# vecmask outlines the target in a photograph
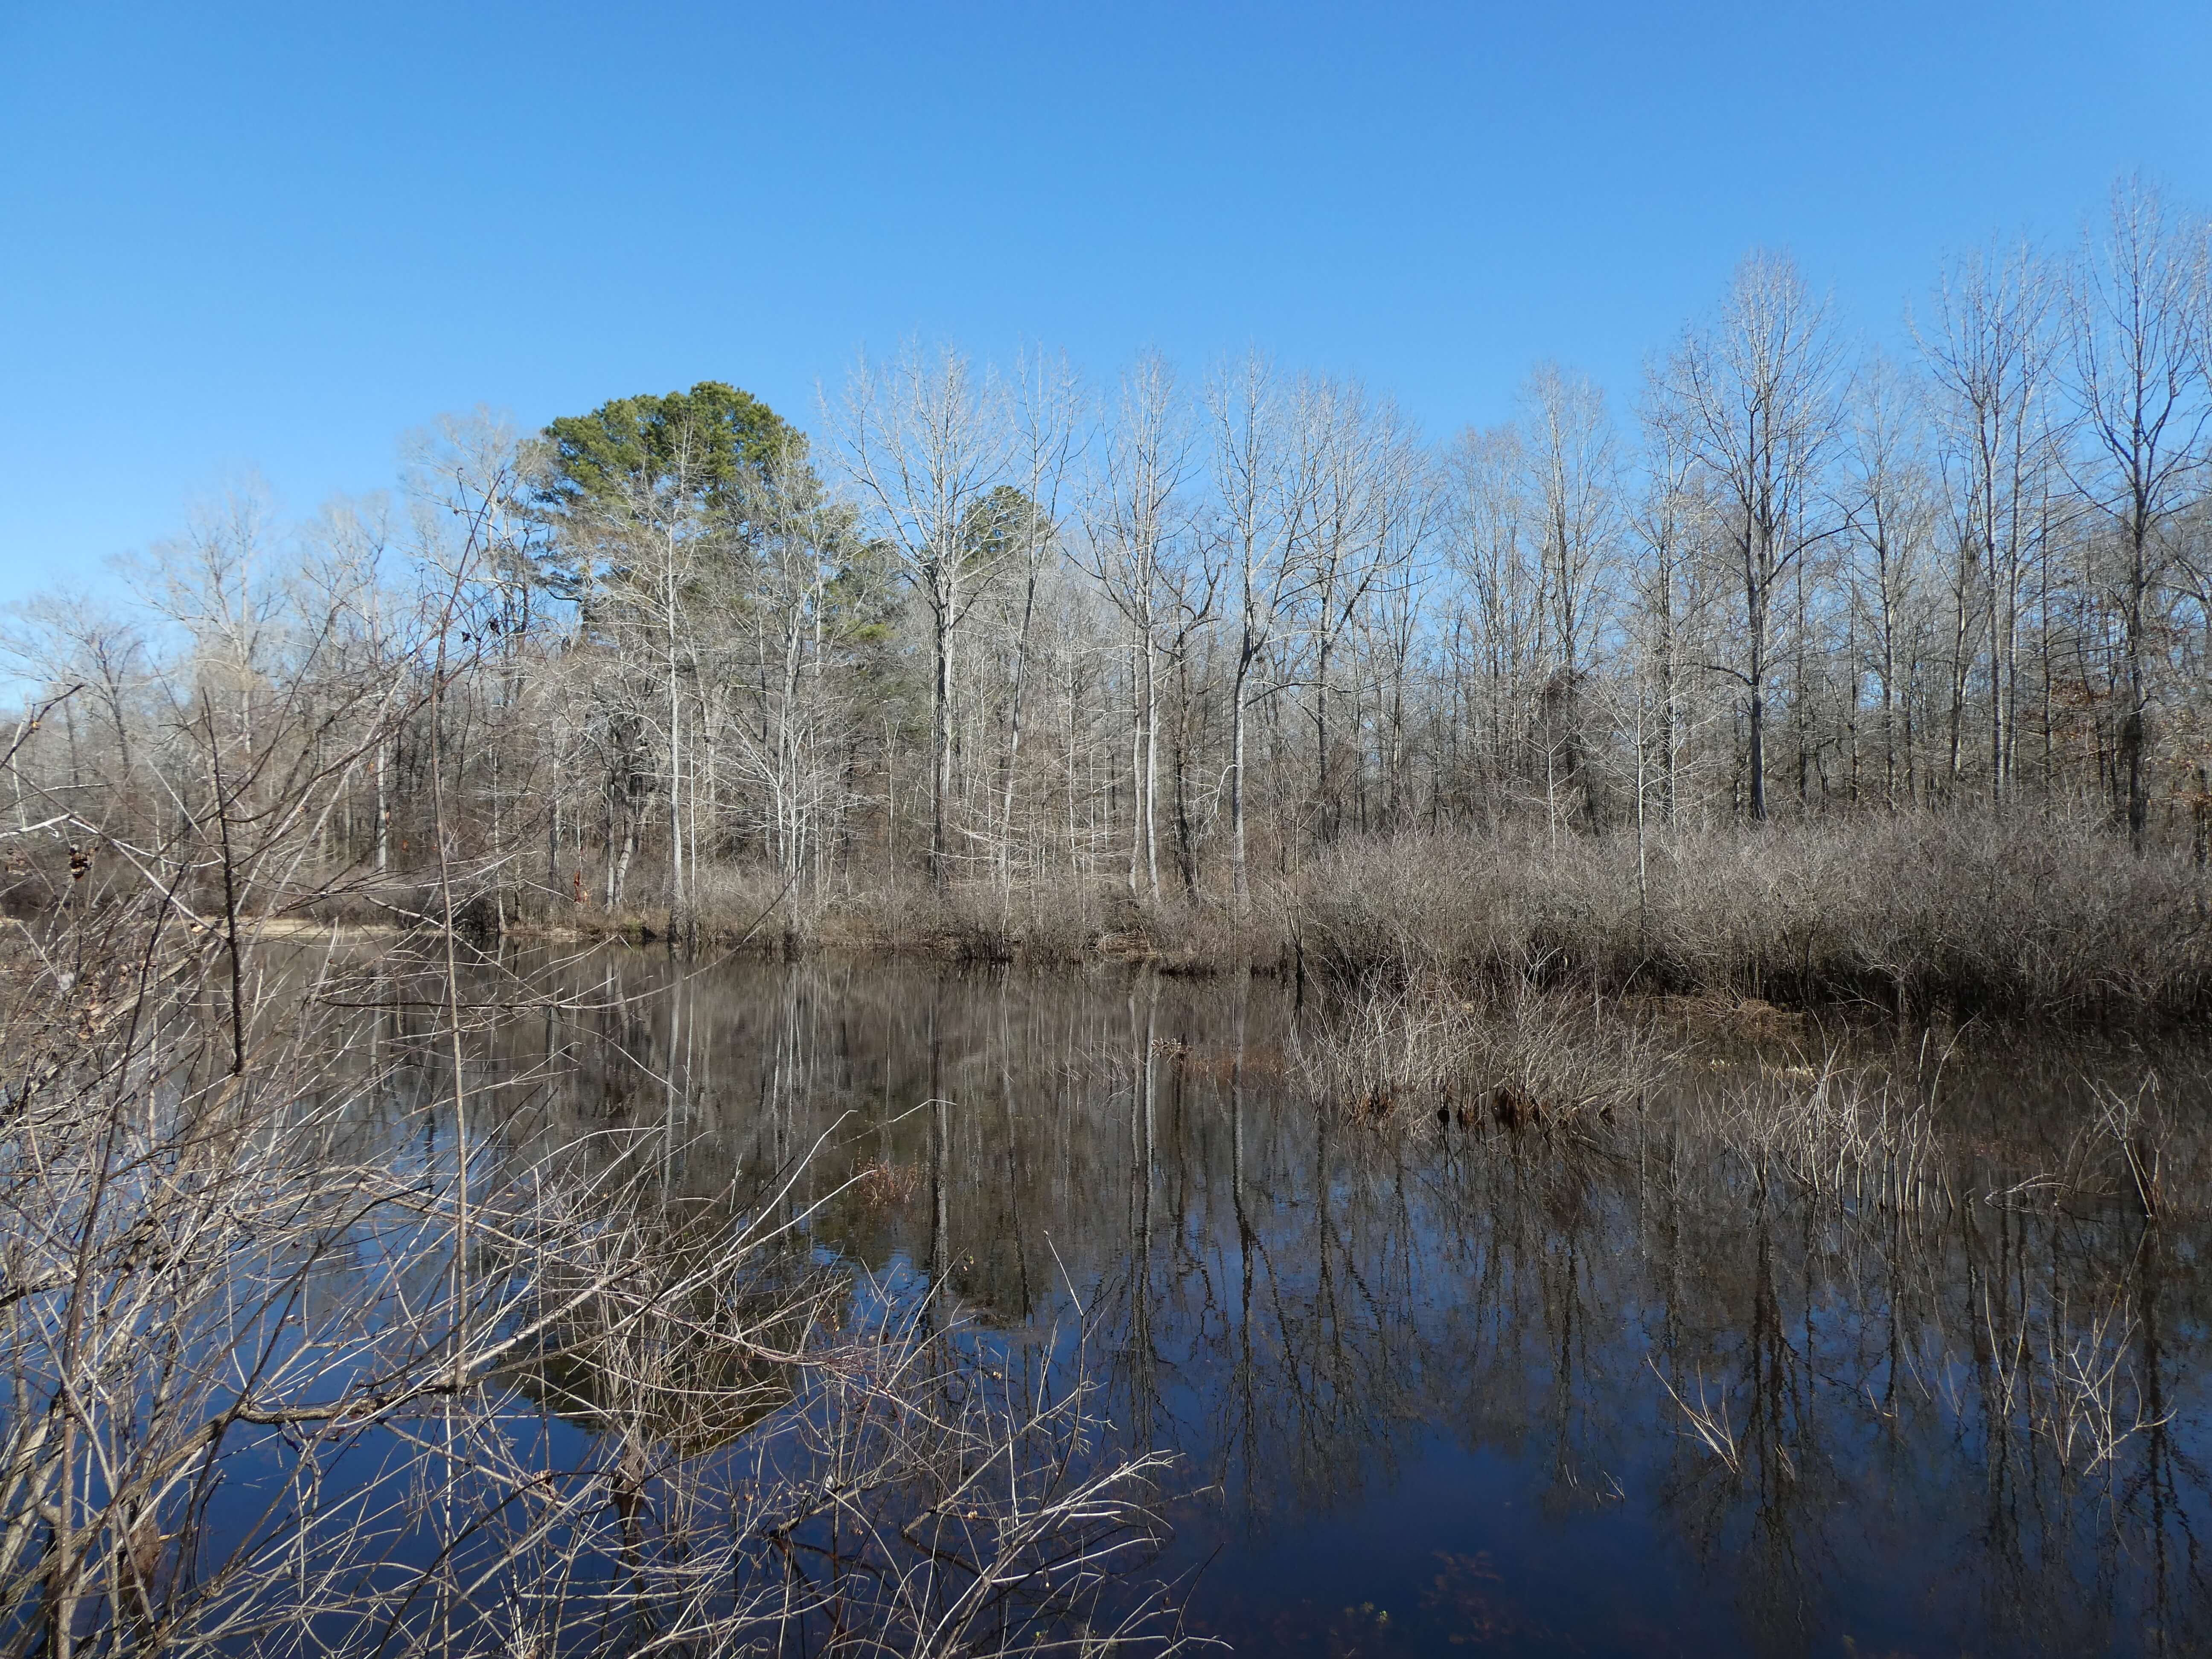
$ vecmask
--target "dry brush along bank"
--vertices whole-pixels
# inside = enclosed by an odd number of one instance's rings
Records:
[[[1260,886],[1242,908],[1224,894],[1151,903],[1112,879],[854,888],[802,897],[769,875],[720,871],[672,929],[665,910],[605,910],[526,892],[494,902],[489,877],[458,877],[455,924],[471,942],[616,940],[680,947],[696,955],[846,953],[1037,965],[1123,962],[1173,974],[1258,971],[1345,985],[1443,981],[1468,998],[1569,988],[1610,998],[1667,994],[1915,1017],[1984,1015],[2086,1022],[2188,1018],[2212,1001],[2212,873],[2181,852],[2134,854],[2106,828],[2084,819],[1918,813],[1654,836],[1640,848],[1629,834],[1562,838],[1416,834],[1351,842],[1322,854],[1300,878]],[[249,938],[374,945],[439,929],[438,890],[365,882],[337,894],[278,895],[278,908],[242,919]]]
[[[1522,988],[1623,997],[1668,994],[1916,1017],[1985,1015],[2078,1021],[2184,1018],[2212,1000],[2212,873],[2182,852],[2134,853],[2106,827],[2081,818],[1916,813],[1656,835],[1560,837],[1421,834],[1352,842],[1324,853],[1298,878],[1260,887],[1241,909],[1225,895],[1151,904],[1112,881],[862,889],[802,900],[767,879],[726,882],[720,903],[691,917],[686,940],[702,949],[900,953],[968,962],[1141,962],[1164,972],[1280,972],[1349,985],[1443,981],[1472,999]],[[556,907],[519,915],[519,930],[540,936],[669,940],[665,915]]]
[[[2135,856],[2101,828],[2066,820],[1911,815],[1656,838],[1641,847],[1630,836],[1513,842],[1475,837],[1420,837],[1343,848],[1300,887],[1292,917],[1306,963],[1344,976],[1431,975],[1475,985],[1578,986],[1607,993],[1705,993],[1793,1006],[1847,1005],[1903,1015],[1987,1012],[2063,1018],[2185,1015],[2202,1009],[2212,990],[2212,884],[2203,867],[2182,856]]]

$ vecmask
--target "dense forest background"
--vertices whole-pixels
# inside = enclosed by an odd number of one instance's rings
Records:
[[[619,399],[527,434],[479,413],[417,435],[399,486],[284,523],[255,489],[232,490],[127,568],[129,602],[62,586],[12,608],[5,649],[31,695],[6,763],[11,902],[50,903],[108,869],[146,874],[183,841],[251,842],[254,892],[225,901],[277,914],[297,895],[404,918],[464,884],[483,919],[729,931],[780,902],[799,912],[896,891],[1125,894],[1139,907],[1239,914],[1347,843],[1467,836],[1549,854],[1590,839],[1663,848],[1785,819],[1828,824],[1913,813],[2099,828],[2112,852],[2203,863],[2212,832],[2212,289],[2205,224],[2129,179],[2070,250],[1996,243],[1954,258],[1911,311],[1909,356],[1864,349],[1787,256],[1749,256],[1711,312],[1656,354],[1629,408],[1557,363],[1530,370],[1511,423],[1431,441],[1376,389],[1249,357],[1190,374],[1150,353],[1097,385],[1046,350],[995,365],[924,344],[857,363],[807,430],[728,384]],[[195,892],[246,867],[228,850],[174,878]]]

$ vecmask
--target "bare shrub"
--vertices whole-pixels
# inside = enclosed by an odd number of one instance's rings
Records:
[[[2202,1168],[2185,1170],[2177,1164],[2175,1125],[2165,1108],[2157,1074],[2152,1071],[2131,1090],[2123,1091],[2103,1079],[2087,1079],[2087,1111],[2075,1126],[2054,1163],[1987,1196],[2012,1207],[2045,1208],[2080,1203],[2120,1202],[2154,1219],[2194,1210],[2203,1182]]]
[[[1444,975],[1463,981],[1591,984],[1611,992],[1711,990],[1789,1003],[1860,1002],[1893,1012],[1988,1010],[2078,1018],[2118,1012],[2179,1015],[2202,1007],[2212,991],[2212,933],[2206,872],[2177,852],[2130,853],[2124,840],[2089,822],[2059,817],[1996,819],[1929,812],[1672,835],[1647,847],[1641,868],[1632,837],[1529,838],[1419,836],[1343,847],[1298,885],[1289,917],[1307,961],[1352,980],[1374,972]]]
[[[1762,1066],[1748,1078],[1735,1077],[1694,1109],[1697,1127],[1712,1143],[1743,1161],[1760,1184],[1779,1180],[1809,1197],[1915,1212],[1951,1201],[1936,1122],[1933,1088],[1845,1067],[1832,1053],[1818,1066]]]
[[[14,1062],[0,1113],[0,1647],[15,1652],[642,1652],[802,1640],[816,1651],[1000,1652],[1079,1648],[1106,1631],[1175,1643],[1155,1601],[1124,1580],[1151,1547],[1153,1458],[1102,1455],[1081,1340],[1017,1360],[935,1300],[904,1304],[810,1255],[778,1188],[677,1200],[664,1184],[665,1135],[635,1129],[534,1147],[526,1100],[474,1079],[460,1044],[369,1042],[376,1011],[424,1005],[404,958],[314,956],[304,986],[281,996],[254,975],[235,1004],[225,933],[174,924],[159,893],[67,916],[43,939],[17,931],[1,963],[0,1034]]]
[[[1295,1060],[1308,1086],[1334,1099],[1354,1115],[1376,1120],[1401,1112],[1468,1124],[1491,1119],[1511,1127],[1527,1124],[1564,1126],[1634,1103],[1664,1076],[1669,1059],[1650,1025],[1628,1017],[1595,1017],[1587,1002],[1521,988],[1501,997],[1469,1000],[1436,979],[1401,985],[1376,978],[1335,1002],[1301,1037]]]

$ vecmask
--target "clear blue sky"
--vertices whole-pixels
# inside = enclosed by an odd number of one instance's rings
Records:
[[[2166,3],[1838,5],[886,5],[58,4],[0,0],[0,599],[162,535],[226,473],[257,466],[293,510],[391,479],[396,434],[442,410],[488,403],[532,425],[616,395],[728,379],[811,427],[817,383],[916,330],[1001,353],[1022,337],[1060,344],[1100,377],[1148,343],[1192,368],[1255,342],[1288,364],[1363,374],[1437,433],[1502,416],[1528,363],[1556,356],[1632,396],[1642,358],[1710,302],[1751,246],[1787,246],[1868,333],[1889,337],[1946,249],[2011,229],[2070,237],[2121,168],[2146,167],[2182,199],[2212,206],[2212,5]]]

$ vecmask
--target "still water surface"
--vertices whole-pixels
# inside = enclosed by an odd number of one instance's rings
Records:
[[[739,1169],[767,1176],[817,1148],[793,1208],[828,1197],[810,1224],[822,1250],[934,1291],[1008,1341],[1061,1341],[1087,1319],[1115,1437],[1181,1454],[1184,1485],[1163,1571],[1186,1576],[1190,1626],[1262,1654],[1913,1655],[2209,1652],[2207,1340],[2201,1064],[2186,1048],[2105,1039],[1778,1029],[1757,1044],[1686,1037],[1674,1082],[1594,1143],[1437,1121],[1425,1104],[1366,1125],[1301,1081],[1318,1012],[1279,981],[814,963],[685,967],[643,953],[591,957],[571,988],[612,1006],[514,1019],[493,1038],[498,1070],[552,1079],[558,1121],[666,1129],[675,1185],[708,1192]],[[1938,1104],[1934,1195],[1902,1206],[1850,1180],[1822,1188],[1758,1163],[1712,1125],[1731,1090],[1799,1094],[1834,1048],[1850,1074]],[[2119,1153],[2082,1135],[2099,1081],[2132,1099],[2154,1070],[2160,1215],[2147,1217]]]

